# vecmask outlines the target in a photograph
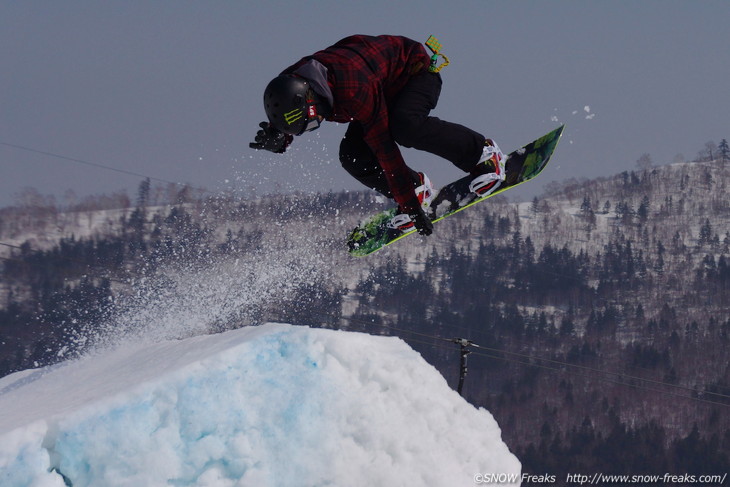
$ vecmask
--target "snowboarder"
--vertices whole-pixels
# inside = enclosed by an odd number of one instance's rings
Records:
[[[505,178],[504,155],[493,141],[466,127],[430,116],[430,111],[435,108],[441,91],[442,79],[435,66],[437,50],[432,58],[421,43],[401,36],[376,36],[354,35],[341,40],[332,46],[303,58],[271,81],[264,91],[264,107],[269,120],[261,124],[251,148],[283,153],[293,141],[293,136],[317,129],[323,120],[350,124],[340,145],[339,158],[345,170],[363,184],[396,201],[400,209],[390,224],[406,233],[414,228],[422,235],[431,235],[434,226],[424,212],[435,194],[428,176],[408,168],[397,146],[410,147],[440,156],[475,177],[469,189],[482,196],[494,191]]]

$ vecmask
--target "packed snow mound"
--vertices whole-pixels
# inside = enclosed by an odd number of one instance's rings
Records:
[[[270,324],[213,335],[122,348],[55,367],[17,373],[0,379],[0,483],[3,487],[126,486],[273,486],[472,485],[476,474],[519,474],[520,464],[501,440],[499,427],[487,410],[474,408],[449,387],[443,377],[404,342],[395,338],[277,324]]]

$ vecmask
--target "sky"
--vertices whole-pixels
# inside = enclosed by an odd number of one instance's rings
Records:
[[[32,187],[64,204],[87,195],[127,191],[133,201],[143,176],[153,178],[153,184],[186,183],[213,191],[234,191],[245,199],[271,192],[298,190],[308,192],[362,188],[340,166],[336,154],[346,126],[330,123],[298,139],[286,155],[248,149],[259,122],[265,119],[261,95],[268,81],[290,64],[351,34],[397,34],[424,41],[433,33],[452,63],[442,71],[444,85],[435,116],[468,126],[495,140],[505,152],[516,149],[564,122],[568,126],[551,164],[539,179],[510,193],[516,200],[532,197],[551,181],[607,176],[636,168],[636,159],[648,152],[656,165],[694,158],[707,142],[730,138],[730,51],[728,45],[730,2],[723,0],[683,1],[606,1],[572,0],[538,1],[481,0],[367,1],[326,0],[306,2],[278,1],[43,1],[19,2],[0,0],[0,206],[15,204],[24,188]],[[450,163],[423,152],[403,150],[407,164],[428,174],[437,187],[461,176]]]

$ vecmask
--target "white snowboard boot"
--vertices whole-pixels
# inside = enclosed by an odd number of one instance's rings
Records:
[[[486,139],[482,155],[477,164],[471,173],[476,176],[471,182],[469,187],[471,191],[481,197],[487,196],[499,188],[501,184],[506,178],[506,170],[505,166],[506,158],[495,142],[490,139]]]
[[[421,206],[424,210],[428,208],[436,194],[430,179],[423,173],[419,171],[420,185],[415,188],[415,193]],[[414,228],[414,223],[409,214],[399,211],[391,220],[388,225],[389,227],[398,229],[404,232],[408,232]]]

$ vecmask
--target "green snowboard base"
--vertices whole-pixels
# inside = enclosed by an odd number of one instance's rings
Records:
[[[433,223],[437,222],[471,206],[510,189],[535,177],[544,169],[551,157],[563,131],[564,124],[554,130],[508,155],[506,161],[506,179],[496,191],[484,197],[478,197],[468,189],[473,177],[468,175],[443,187],[438,192],[426,213]],[[387,225],[397,212],[397,207],[379,213],[363,222],[351,232],[347,244],[351,255],[361,257],[372,253],[409,235],[416,233],[415,229],[405,233]]]

